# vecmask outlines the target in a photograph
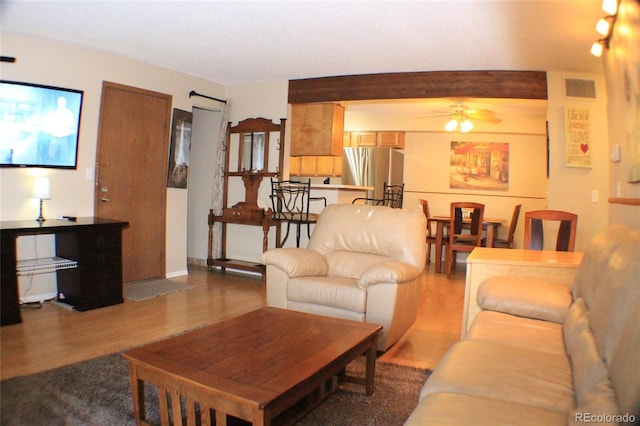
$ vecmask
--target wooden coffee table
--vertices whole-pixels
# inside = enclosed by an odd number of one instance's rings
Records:
[[[175,337],[127,351],[123,356],[129,363],[136,425],[146,424],[144,382],[155,384],[159,391],[159,408],[162,424],[169,424],[170,406],[174,424],[183,425],[181,406],[186,410],[186,423],[194,426],[199,413],[202,425],[209,425],[214,411],[216,426],[226,425],[228,415],[260,425],[291,423],[332,392],[343,379],[364,384],[367,396],[373,394],[377,335],[383,327],[373,324],[332,318],[269,307],[256,310],[240,316]],[[366,378],[350,378],[345,375],[346,365],[366,352]]]

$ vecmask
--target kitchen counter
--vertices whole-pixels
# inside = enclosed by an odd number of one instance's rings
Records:
[[[327,205],[332,204],[351,204],[355,198],[367,197],[368,191],[371,191],[375,188],[368,186],[345,185],[339,184],[311,184],[311,197],[325,197],[327,201]],[[310,212],[318,213],[322,210],[321,203],[316,202],[311,204]]]
[[[312,190],[315,189],[319,190],[323,189],[332,190],[338,190],[359,191],[364,191],[373,190],[375,187],[367,186],[346,185],[338,184],[311,184],[310,187]]]

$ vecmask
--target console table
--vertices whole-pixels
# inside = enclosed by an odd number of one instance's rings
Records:
[[[123,302],[122,287],[122,229],[127,226],[128,222],[96,217],[83,217],[73,221],[50,219],[41,223],[34,220],[22,221],[0,221],[1,293],[1,326],[21,323],[18,288],[18,275],[51,272],[57,272],[58,300],[72,306],[74,310],[83,311],[116,304]],[[16,240],[20,235],[55,234],[56,257],[18,262]]]

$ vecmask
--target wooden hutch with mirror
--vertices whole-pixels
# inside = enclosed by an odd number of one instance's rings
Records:
[[[279,177],[284,165],[285,119],[281,119],[279,125],[266,118],[250,118],[239,122],[235,127],[228,123],[225,145],[225,162],[223,172],[223,206],[221,214],[217,214],[211,209],[208,218],[209,232],[207,265],[209,269],[216,267],[237,269],[264,274],[264,265],[254,262],[226,258],[227,234],[227,224],[233,224],[263,227],[263,251],[268,250],[268,234],[271,227],[276,225],[276,247],[280,239],[280,230],[279,223],[273,219],[271,210],[264,205],[259,205],[258,194],[260,186],[264,178]],[[231,179],[240,178],[244,185],[245,193],[244,200],[229,206],[229,186]],[[221,223],[221,257],[213,259],[213,245],[214,241],[213,230],[215,223]],[[277,162],[272,158],[270,162],[270,148],[275,148],[278,154]],[[276,141],[272,140],[275,133]]]

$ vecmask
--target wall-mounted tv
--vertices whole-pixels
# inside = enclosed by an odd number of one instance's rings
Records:
[[[84,91],[28,83],[0,80],[0,167],[45,167],[75,169],[77,165],[77,156],[83,95]]]

